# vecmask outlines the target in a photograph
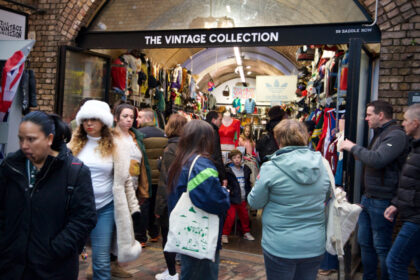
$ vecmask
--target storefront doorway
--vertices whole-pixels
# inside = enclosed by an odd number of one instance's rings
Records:
[[[98,14],[87,29],[81,31],[76,41],[78,48],[63,48],[57,98],[57,111],[70,119],[78,101],[87,94],[112,102],[119,96],[111,91],[110,75],[116,58],[133,50],[138,50],[154,62],[169,70],[179,65],[190,71],[192,76],[196,75],[198,90],[208,94],[209,81],[214,81],[214,94],[218,100],[218,105],[228,106],[232,105],[233,88],[249,88],[257,83],[257,76],[299,76],[299,70],[306,68],[310,79],[312,74],[320,70],[310,66],[317,50],[336,52],[343,51],[339,64],[346,63],[347,79],[345,92],[322,96],[325,102],[334,102],[336,106],[345,105],[345,137],[364,145],[369,137],[363,120],[365,104],[377,93],[377,56],[380,50],[380,32],[377,26],[367,26],[371,20],[357,1],[338,1],[333,8],[320,1],[294,7],[292,1],[273,1],[271,8],[259,0],[248,4],[241,1],[204,1],[198,5],[195,1],[179,1],[175,4],[162,4],[161,11],[155,13],[154,1],[109,1]],[[351,200],[357,202],[360,198],[359,177],[362,166],[351,158],[344,158],[344,183]],[[255,246],[235,235],[230,243],[231,248],[253,253],[262,253],[257,241]],[[80,78],[68,79],[70,74],[81,70],[84,80],[82,90],[74,90],[66,81],[76,85]],[[243,64],[245,83],[235,70],[240,66],[235,57],[234,47],[239,47]],[[256,230],[252,233],[259,239],[261,235],[260,213],[251,219]],[[264,108],[281,103],[281,99],[257,101],[257,107]],[[138,105],[150,97],[142,94],[130,96]],[[142,2],[142,11],[147,10],[142,18],[133,13],[141,7],[133,2]],[[312,110],[319,105],[310,101],[302,110]],[[88,77],[100,72],[99,79],[88,81]],[[297,61],[296,56],[308,54],[308,59]],[[227,97],[222,95],[227,85],[230,91]],[[278,10],[280,6],[289,9]],[[90,75],[84,75],[86,68]],[[299,104],[297,108],[295,117],[299,112]],[[201,16],[186,17],[190,14]],[[344,54],[348,55],[344,63]],[[279,13],[286,16],[280,18]],[[86,86],[86,80],[91,84]]]

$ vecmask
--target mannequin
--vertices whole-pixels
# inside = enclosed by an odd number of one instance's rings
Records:
[[[222,124],[227,127],[231,125],[233,121],[233,117],[232,119],[230,112],[228,111],[224,113],[223,116],[222,120]]]
[[[221,147],[223,151],[229,151],[233,149],[238,146],[239,137],[240,133],[240,121],[236,119],[232,118],[230,112],[226,111],[223,115],[222,121],[222,125],[220,126],[219,131]]]

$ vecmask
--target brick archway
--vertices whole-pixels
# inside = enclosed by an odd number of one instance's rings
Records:
[[[74,42],[75,39],[82,26],[86,26],[89,22],[88,21],[97,13],[99,9],[107,0],[89,0],[81,1],[75,0],[63,1],[67,2],[66,6],[62,9],[59,17],[57,26],[59,34],[63,37],[63,41],[67,41]]]
[[[379,94],[380,99],[386,100],[394,105],[395,118],[403,119],[403,110],[407,103],[408,91],[420,91],[420,80],[418,75],[420,74],[420,0],[380,0],[378,8],[378,19],[377,23],[382,33],[380,59]],[[364,4],[370,13],[374,15],[375,7],[375,0],[363,0]]]
[[[401,118],[409,91],[420,91],[420,83],[418,79],[420,72],[420,0],[379,0],[378,19],[378,24],[382,32],[380,63],[379,97],[394,104],[397,118]],[[36,73],[39,109],[50,112],[54,111],[56,78],[56,72],[58,61],[58,45],[74,45],[74,41],[82,26],[86,26],[91,18],[107,0],[43,0],[37,1],[39,9],[43,9],[46,13],[40,14],[5,1],[0,0],[0,5],[29,13],[29,31],[36,36],[36,43],[30,56],[31,67]],[[360,0],[370,13],[374,15],[375,5],[375,0]],[[29,0],[25,2],[34,2]]]

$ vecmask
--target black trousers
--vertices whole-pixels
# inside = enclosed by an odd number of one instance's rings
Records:
[[[157,187],[157,185],[152,185],[152,196],[144,201],[140,207],[141,213],[141,220],[140,224],[137,229],[133,230],[135,231],[136,240],[143,243],[147,242],[148,239],[147,234],[147,230],[150,237],[155,239],[159,234],[159,228],[156,224],[155,211],[154,212],[155,206]]]

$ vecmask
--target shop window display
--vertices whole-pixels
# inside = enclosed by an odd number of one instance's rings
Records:
[[[107,70],[109,63],[109,59],[102,57],[71,50],[66,50],[65,61],[64,78],[62,91],[62,96],[63,100],[62,105],[62,114],[64,122],[69,122],[76,116],[74,110],[82,99],[87,98],[102,100],[106,100],[107,80]]]

